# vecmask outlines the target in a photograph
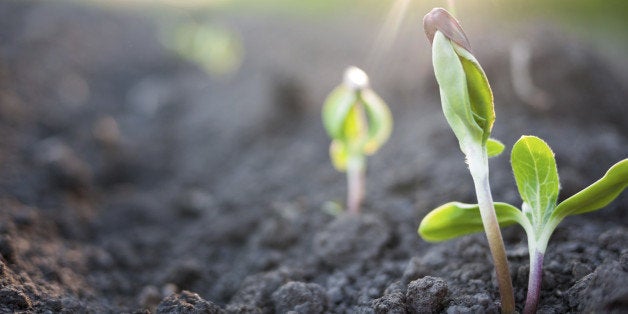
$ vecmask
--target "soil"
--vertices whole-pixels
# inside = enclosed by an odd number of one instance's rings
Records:
[[[369,70],[375,88],[390,105],[396,120],[394,134],[381,152],[369,159],[368,194],[361,216],[331,215],[325,211],[328,201],[343,202],[346,178],[333,170],[326,154],[329,143],[320,123],[320,104],[348,64],[359,63],[377,31],[375,25],[359,18],[304,20],[232,14],[215,18],[240,33],[247,54],[239,72],[224,80],[213,77],[159,45],[157,20],[137,13],[102,10],[63,3],[1,1],[0,16],[0,312],[75,313],[84,312],[239,313],[498,313],[500,305],[486,240],[482,233],[439,244],[425,243],[415,231],[426,211],[450,200],[474,202],[473,186],[454,138],[441,113],[427,46],[417,22],[404,28],[386,63]],[[468,32],[495,90],[497,117],[494,135],[510,147],[522,133],[542,136],[555,151],[562,184],[561,197],[569,196],[603,175],[610,165],[628,155],[628,81],[622,75],[626,60],[611,60],[593,47],[550,28],[538,27],[526,32],[533,51],[532,67],[533,81],[552,98],[547,108],[532,107],[516,97],[512,87],[508,63],[509,35],[501,32],[490,39],[472,30]],[[624,194],[602,211],[565,220],[551,239],[545,261],[539,313],[628,312],[628,230],[627,223],[628,196]],[[519,309],[524,302],[527,284],[528,259],[524,233],[518,226],[503,230]],[[491,161],[494,199],[519,204],[508,161],[508,153]]]

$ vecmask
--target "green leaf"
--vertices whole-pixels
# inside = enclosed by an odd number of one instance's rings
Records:
[[[361,98],[363,101],[367,114],[369,127],[368,134],[368,139],[363,148],[364,154],[371,155],[380,148],[388,139],[392,131],[393,119],[389,109],[385,103],[376,93],[369,89],[366,89],[361,92]]]
[[[338,139],[346,144],[349,151],[354,153],[362,151],[362,147],[368,138],[368,130],[369,126],[365,114],[364,109],[360,100],[358,100],[349,110],[345,118],[341,134]]]
[[[628,159],[624,159],[611,167],[603,177],[583,190],[562,202],[556,208],[552,215],[552,219],[557,219],[561,220],[567,216],[581,214],[597,210],[606,206],[621,194],[622,191],[628,187]]]
[[[532,222],[534,226],[539,226],[543,224],[548,220],[556,205],[559,191],[559,182],[554,155],[551,149],[544,141],[537,137],[531,136],[522,136],[513,147],[511,157],[511,163],[519,192],[524,202],[524,210],[529,207]]]
[[[335,169],[341,172],[345,172],[347,170],[347,166],[349,157],[349,153],[347,149],[346,145],[341,142],[336,140],[332,140],[330,147],[330,155],[332,163]]]
[[[489,138],[495,118],[494,104],[492,91],[485,73],[476,58],[467,50],[457,44],[453,44],[454,49],[460,58],[466,77],[469,99],[474,118],[476,122],[483,130],[483,142]]]
[[[418,230],[419,235],[426,241],[435,242],[448,240],[465,235],[473,233],[480,232],[484,230],[479,207],[477,204],[468,204],[456,202],[450,202],[439,207],[431,211],[428,215],[423,218]],[[494,204],[498,222],[501,228],[517,223],[525,225],[526,219],[520,210],[510,204],[497,202]]]
[[[323,107],[322,116],[324,126],[331,139],[344,140],[344,135],[343,131],[346,118],[350,110],[357,100],[356,92],[342,85],[332,91],[326,100]]]
[[[495,139],[489,138],[486,144],[488,157],[494,157],[499,155],[504,151],[505,147],[505,145],[500,141]]]
[[[440,31],[436,31],[433,42],[432,53],[434,71],[440,90],[441,102],[444,114],[450,126],[458,139],[461,148],[464,153],[467,146],[483,142],[484,131],[476,121],[474,117],[470,102],[466,75],[461,61],[450,40],[445,37]]]

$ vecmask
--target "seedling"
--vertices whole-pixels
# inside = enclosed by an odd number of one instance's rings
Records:
[[[435,75],[440,88],[441,103],[446,119],[458,140],[460,148],[465,155],[475,187],[482,222],[485,230],[496,271],[502,303],[502,310],[505,314],[514,312],[514,297],[505,250],[493,203],[489,182],[488,158],[499,154],[505,147],[499,142],[489,138],[495,117],[492,91],[482,67],[471,52],[470,45],[464,32],[456,19],[443,8],[435,8],[423,18],[425,33],[432,44],[432,56]]]
[[[349,213],[358,213],[365,194],[365,184],[366,156],[374,154],[389,138],[392,128],[392,116],[386,104],[369,86],[369,79],[365,72],[356,67],[350,67],[345,71],[343,83],[332,91],[325,102],[322,113],[322,117],[325,128],[332,140],[330,147],[330,154],[333,165],[339,171],[347,173],[348,188],[347,209]]]
[[[553,152],[543,140],[533,136],[523,136],[512,148],[511,163],[519,192],[523,201],[522,211],[507,203],[495,203],[499,224],[503,227],[517,223],[523,227],[527,235],[530,259],[528,290],[524,313],[535,313],[539,301],[543,261],[549,239],[559,223],[568,216],[591,212],[605,207],[616,198],[628,187],[628,159],[624,159],[612,166],[602,178],[576,194],[558,204],[559,180]],[[426,240],[435,242],[447,240],[468,234],[481,231],[483,227],[480,213],[481,209],[478,205],[454,202],[443,205],[435,209],[424,218],[419,227],[419,234]]]

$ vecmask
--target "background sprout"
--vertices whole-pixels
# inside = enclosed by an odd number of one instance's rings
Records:
[[[539,300],[543,260],[549,239],[557,226],[564,218],[597,210],[606,206],[621,194],[628,186],[628,159],[624,159],[612,166],[602,178],[569,198],[558,204],[559,181],[554,154],[548,145],[538,137],[524,136],[512,147],[511,162],[518,189],[523,201],[522,211],[511,205],[504,203],[495,203],[499,224],[503,227],[517,223],[523,227],[527,234],[530,259],[530,269],[527,295],[524,313],[535,313]],[[419,232],[423,238],[429,241],[443,241],[483,230],[479,205],[452,202],[441,206],[429,213],[423,220],[419,228]]]
[[[432,45],[432,56],[435,75],[439,85],[443,111],[448,122],[459,142],[460,148],[465,155],[474,183],[482,220],[495,266],[501,298],[503,313],[514,313],[514,297],[505,250],[491,195],[489,180],[488,158],[502,152],[504,147],[499,141],[489,139],[495,117],[492,92],[483,69],[470,51],[470,45],[464,32],[455,18],[442,8],[435,8],[424,17],[424,27],[426,34]]]
[[[169,49],[175,52],[185,59],[195,63],[202,67],[208,73],[217,76],[225,76],[236,72],[242,63],[244,53],[241,41],[237,33],[227,28],[211,24],[192,22],[182,22],[170,27],[162,34],[161,39],[162,43]]]
[[[330,148],[330,154],[333,165],[339,171],[347,173],[348,187],[347,210],[352,213],[358,213],[365,193],[365,184],[366,156],[374,154],[389,138],[392,128],[392,116],[386,104],[369,86],[369,79],[365,72],[356,67],[350,67],[345,71],[343,83],[331,92],[324,104],[322,115],[324,126],[332,141]]]

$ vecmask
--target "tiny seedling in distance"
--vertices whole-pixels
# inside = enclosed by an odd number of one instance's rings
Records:
[[[330,157],[335,168],[339,171],[347,173],[348,188],[347,209],[349,213],[359,213],[365,192],[366,156],[374,154],[388,139],[392,130],[392,116],[389,109],[385,103],[369,86],[369,79],[366,73],[357,67],[350,67],[345,71],[343,83],[334,89],[325,101],[322,112],[323,124],[332,141],[330,148]]]

